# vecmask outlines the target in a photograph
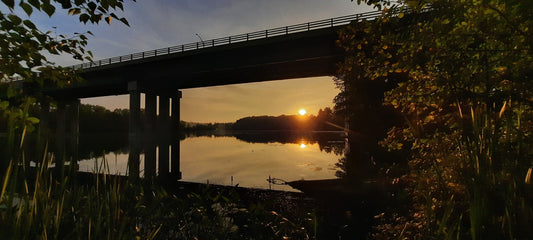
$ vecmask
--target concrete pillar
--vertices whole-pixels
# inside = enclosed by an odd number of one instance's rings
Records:
[[[153,93],[145,93],[145,111],[146,119],[145,132],[147,136],[150,135],[154,135],[155,129],[156,131],[157,107],[157,96]]]
[[[173,96],[172,97],[172,102],[171,121],[171,125],[172,123],[171,130],[172,134],[176,136],[179,135],[180,131],[179,126],[180,128],[180,100],[182,97],[182,93],[183,92],[179,91]]]
[[[169,139],[170,111],[169,107],[170,107],[169,99],[168,95],[163,95],[163,94],[159,96],[159,119],[158,130],[159,136],[158,136],[160,140],[158,144],[159,146],[159,176],[164,178],[168,176],[169,172]]]
[[[129,175],[130,179],[135,180],[139,178],[140,151],[141,130],[140,121],[140,97],[141,93],[137,82],[133,81],[128,83],[128,91],[130,96],[129,103],[130,114],[129,119],[129,145],[130,149],[128,163]]]
[[[159,170],[158,172],[160,177],[164,178],[168,177],[169,173],[169,143],[164,141],[159,143]]]
[[[159,116],[158,131],[161,136],[161,137],[165,137],[168,135],[170,128],[169,130],[170,120],[170,105],[169,101],[170,99],[168,95],[160,95],[159,98]]]
[[[77,163],[78,159],[79,135],[79,112],[80,100],[76,99],[69,102],[67,119],[68,119],[70,125],[68,135],[68,146],[69,144],[68,154],[70,162],[70,169],[73,173],[77,172],[78,168]]]
[[[138,83],[134,81],[135,82],[129,82],[128,85],[128,90],[130,98],[129,101],[129,108],[130,112],[129,121],[129,136],[138,138],[140,134],[141,129],[140,124],[140,107],[141,103],[140,98],[140,92],[139,88]]]
[[[56,114],[56,134],[55,143],[56,147],[55,154],[55,166],[56,172],[62,175],[64,167],[64,163],[66,156],[66,146],[65,148],[66,142],[66,105],[65,101],[58,101],[57,105]]]
[[[172,132],[171,155],[171,176],[177,180],[181,179],[182,176],[180,168],[180,131],[181,133],[180,126],[180,100],[182,96],[182,92],[178,91],[172,98],[172,118],[171,120],[172,124],[171,128]]]
[[[77,99],[75,100],[69,101],[68,117],[70,126],[69,130],[69,134],[76,136],[79,136],[79,111],[80,101],[81,100]]]
[[[144,175],[145,179],[153,179],[156,175],[156,151],[155,134],[157,114],[156,115],[157,103],[157,96],[152,93],[145,93],[145,112],[146,116],[145,133],[145,149],[144,147],[145,158]]]

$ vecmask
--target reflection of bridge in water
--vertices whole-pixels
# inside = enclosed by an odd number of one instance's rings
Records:
[[[179,179],[181,175],[179,165],[179,130],[181,89],[309,77],[328,76],[334,75],[336,71],[336,64],[343,59],[343,50],[336,45],[337,31],[351,22],[366,19],[372,19],[380,15],[380,12],[369,12],[250,33],[121,56],[75,66],[85,80],[80,83],[74,83],[65,88],[45,88],[44,93],[58,100],[56,137],[57,143],[57,157],[65,159],[76,158],[78,150],[78,118],[79,98],[125,94],[129,94],[130,103],[129,132],[129,154],[130,175],[139,176],[139,154],[144,150],[145,156],[145,176],[151,177],[156,175],[156,156],[159,163],[159,175]],[[43,100],[42,125],[49,123],[49,103]],[[145,118],[141,120],[141,93],[145,93]],[[158,155],[155,148],[159,149]]]

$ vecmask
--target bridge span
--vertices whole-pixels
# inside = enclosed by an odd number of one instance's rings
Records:
[[[336,45],[338,29],[354,21],[375,19],[381,12],[368,12],[272,29],[192,43],[125,55],[72,66],[79,70],[84,81],[62,89],[46,89],[47,93],[58,98],[81,98],[124,94],[128,93],[127,87],[129,82],[137,82],[141,88],[158,91],[162,90],[166,91],[191,88],[286,79],[334,75],[336,68],[336,64],[343,59],[343,50]]]

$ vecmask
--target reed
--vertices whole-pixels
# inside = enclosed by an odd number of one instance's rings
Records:
[[[107,176],[96,177],[91,184],[77,184],[73,176],[68,175],[61,179],[54,178],[49,165],[51,158],[45,158],[38,169],[33,174],[29,169],[25,169],[16,161],[11,161],[3,181],[0,199],[0,236],[4,239],[128,239],[139,237],[146,239],[153,239],[158,231],[158,227],[141,232],[137,230],[139,226],[135,215],[136,209],[143,203],[138,199],[130,199],[124,198],[130,194],[136,195],[140,193],[141,189],[127,183],[121,183],[118,178],[112,178],[112,182],[107,182]]]
[[[529,126],[524,126],[523,122],[529,122],[531,116],[525,116],[528,110],[526,106],[520,103],[514,104],[509,100],[504,102],[499,109],[483,104],[469,107],[469,115],[464,116],[459,110],[463,122],[461,136],[458,140],[458,157],[459,163],[454,171],[459,173],[459,179],[452,179],[464,186],[466,198],[450,201],[446,204],[449,209],[438,215],[440,224],[439,231],[444,239],[525,239],[533,236],[533,232],[528,225],[533,219],[533,198],[528,192],[531,187],[527,180],[527,174],[532,165],[531,139]]]

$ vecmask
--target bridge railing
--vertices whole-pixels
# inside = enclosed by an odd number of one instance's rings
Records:
[[[141,52],[89,62],[72,66],[73,69],[86,69],[90,68],[135,60],[148,58],[176,53],[229,44],[278,36],[301,32],[333,27],[342,25],[346,25],[353,21],[368,20],[374,19],[380,16],[383,13],[379,11],[373,11],[364,13],[356,14],[299,24],[259,31],[203,41],[190,43],[181,45]]]

